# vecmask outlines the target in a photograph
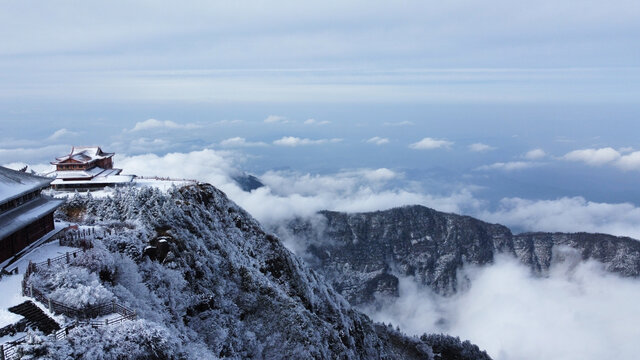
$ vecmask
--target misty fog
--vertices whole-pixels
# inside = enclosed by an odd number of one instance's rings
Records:
[[[637,305],[637,300],[640,296],[640,280],[626,279],[604,272],[597,262],[581,262],[571,259],[555,263],[546,277],[532,277],[529,269],[509,257],[499,257],[493,265],[481,268],[468,267],[459,274],[471,278],[471,288],[450,298],[443,297],[418,284],[411,278],[400,278],[400,299],[379,299],[385,304],[378,308],[371,307],[362,309],[375,320],[393,324],[410,334],[418,335],[427,332],[443,332],[469,340],[484,349],[496,360],[523,359],[634,359],[640,351],[640,329],[637,325],[640,321],[640,309]]]

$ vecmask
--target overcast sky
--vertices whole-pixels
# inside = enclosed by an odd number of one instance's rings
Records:
[[[256,102],[409,102],[602,101],[629,102],[639,98],[638,71],[640,24],[640,8],[634,0],[592,1],[539,1],[527,3],[494,0],[489,2],[465,1],[438,2],[434,1],[327,1],[312,3],[294,1],[180,2],[137,1],[84,2],[61,1],[53,2],[35,1],[3,2],[0,14],[0,72],[4,75],[0,88],[0,100],[101,101]]]

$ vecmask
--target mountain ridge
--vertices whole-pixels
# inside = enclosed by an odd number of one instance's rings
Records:
[[[460,359],[490,359],[487,354],[474,345],[446,335],[426,335],[420,338],[407,336],[383,324],[377,324],[353,307],[301,259],[287,250],[277,237],[266,232],[257,221],[219,190],[209,184],[198,184],[170,189],[167,193],[151,188],[120,189],[103,199],[74,195],[57,213],[58,218],[76,221],[82,225],[98,227],[100,236],[94,240],[93,248],[85,251],[80,265],[71,264],[43,274],[39,284],[46,284],[46,289],[73,299],[74,291],[92,289],[91,296],[112,298],[137,312],[138,320],[94,329],[87,326],[76,326],[62,341],[41,337],[18,347],[22,355],[57,359],[76,358],[213,359],[217,358],[358,359],[440,359],[445,353]]]
[[[398,274],[414,277],[420,283],[429,287],[439,294],[451,295],[468,286],[470,280],[465,278],[459,279],[457,271],[470,264],[483,266],[493,263],[497,254],[506,254],[516,258],[538,276],[545,276],[555,258],[568,256],[567,251],[576,253],[581,260],[595,260],[601,262],[608,271],[627,277],[636,277],[640,275],[640,242],[628,237],[618,237],[606,234],[529,232],[514,234],[505,225],[488,223],[469,216],[441,212],[419,205],[411,205],[380,211],[357,213],[344,213],[333,211],[320,211],[313,220],[298,218],[289,222],[284,229],[279,230],[283,236],[293,236],[294,240],[306,246],[305,258],[312,267],[321,272],[354,306],[373,303],[376,294],[398,296]]]

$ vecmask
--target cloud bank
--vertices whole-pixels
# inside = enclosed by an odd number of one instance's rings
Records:
[[[382,145],[387,144],[390,142],[388,138],[386,138],[375,136],[365,141],[368,143],[374,144],[377,145]]]
[[[304,121],[305,126],[306,125],[326,125],[330,123],[331,122],[326,120],[320,121],[316,120],[316,119],[311,118]]]
[[[289,121],[285,117],[277,115],[269,115],[268,117],[264,119],[264,123],[272,124],[281,123],[285,123]]]
[[[449,149],[454,143],[443,139],[437,139],[426,137],[421,140],[415,143],[410,144],[409,147],[413,149],[420,150],[427,150],[443,148]]]
[[[512,162],[497,162],[490,165],[484,165],[477,168],[476,170],[486,171],[491,170],[510,171],[521,170],[539,166],[543,164],[541,163],[535,162],[515,161]]]
[[[244,160],[244,156],[234,151],[227,151],[206,149],[187,153],[170,153],[163,156],[152,154],[133,156],[119,156],[116,161],[123,172],[146,176],[159,176],[183,179],[193,179],[210,183],[224,191],[232,199],[265,225],[270,226],[295,216],[310,216],[321,210],[331,210],[353,212],[373,211],[411,204],[419,204],[450,212],[467,212],[471,208],[480,208],[481,202],[473,197],[470,190],[461,188],[448,194],[426,194],[418,190],[395,186],[394,182],[403,178],[403,174],[386,168],[344,170],[333,174],[323,175],[285,171],[269,171],[258,176],[266,186],[249,192],[242,191],[232,178],[242,172],[237,166]]]
[[[329,143],[337,143],[343,140],[338,138],[326,139],[314,139],[302,138],[290,136],[285,136],[273,142],[274,145],[283,146],[293,147],[311,145],[319,145]]]
[[[619,203],[615,204],[591,202],[581,197],[565,197],[553,200],[530,200],[518,198],[508,198],[501,201],[497,211],[483,211],[476,215],[486,221],[501,223],[516,230],[527,231],[572,232],[595,232],[611,234],[621,236],[629,236],[640,240],[640,209],[631,203]]]
[[[155,129],[195,129],[200,127],[199,125],[191,123],[181,124],[168,120],[163,120],[165,121],[154,119],[153,118],[141,122],[137,122],[134,126],[129,132],[135,132],[148,130]]]
[[[607,147],[603,148],[592,148],[576,150],[569,152],[561,158],[568,161],[581,162],[593,166],[612,165],[622,170],[629,171],[635,171],[640,170],[640,151],[634,151],[630,148],[625,148],[617,150],[611,147]]]
[[[598,166],[613,162],[619,159],[621,155],[618,151],[610,147],[605,148],[595,149],[589,149],[575,150],[568,153],[563,157],[564,160],[582,162],[594,166]]]
[[[77,135],[77,132],[74,132],[69,130],[65,128],[60,128],[62,129],[57,130],[48,137],[48,140],[58,140],[61,138],[68,136],[73,136]]]
[[[524,154],[524,158],[528,160],[537,160],[543,158],[547,155],[545,151],[543,149],[537,148],[538,149],[533,149]]]
[[[254,142],[246,141],[246,139],[242,137],[232,137],[234,138],[229,138],[224,140],[220,142],[220,145],[224,147],[247,147],[264,146],[269,145],[263,142]]]
[[[206,149],[187,153],[172,153],[161,156],[150,154],[135,156],[118,156],[116,163],[127,173],[149,176],[163,176],[192,179],[210,183],[226,192],[230,197],[265,225],[272,225],[294,216],[309,216],[320,210],[330,210],[356,212],[381,210],[399,206],[416,204],[431,207],[441,211],[459,213],[474,216],[488,222],[505,224],[517,232],[523,231],[576,232],[582,231],[606,233],[640,239],[640,208],[630,203],[601,203],[589,201],[581,197],[568,197],[546,200],[536,200],[517,198],[504,198],[495,209],[490,208],[490,204],[475,196],[473,188],[461,186],[448,193],[431,194],[404,181],[404,174],[387,168],[343,170],[335,173],[321,175],[291,171],[269,171],[257,175],[266,186],[248,193],[241,190],[231,178],[243,172],[239,168],[244,160],[244,155],[232,150],[227,151]]]
[[[414,125],[414,123],[410,121],[397,121],[395,122],[384,122],[383,125],[386,126],[393,126],[391,127],[400,126],[410,126]]]
[[[363,309],[375,320],[399,325],[402,330],[416,335],[426,332],[445,332],[471,341],[487,351],[496,360],[520,359],[525,360],[544,359],[587,360],[635,358],[640,351],[640,328],[636,325],[640,319],[640,307],[636,306],[636,300],[640,295],[640,280],[626,279],[604,272],[596,262],[580,263],[579,256],[565,262],[553,264],[549,277],[535,278],[531,276],[529,270],[512,258],[498,257],[494,265],[478,269],[468,267],[459,275],[468,277],[472,280],[470,289],[451,298],[444,298],[419,285],[411,278],[400,278],[400,299],[387,299],[386,305],[379,309],[367,308]]]
[[[481,143],[475,143],[468,146],[469,150],[473,152],[485,152],[490,151],[495,149],[496,148],[489,145]]]

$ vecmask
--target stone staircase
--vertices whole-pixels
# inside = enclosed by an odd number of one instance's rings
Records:
[[[49,334],[61,328],[56,321],[51,318],[43,311],[31,301],[27,301],[8,309],[8,310],[24,317],[27,322],[27,326],[35,328],[46,334]]]

